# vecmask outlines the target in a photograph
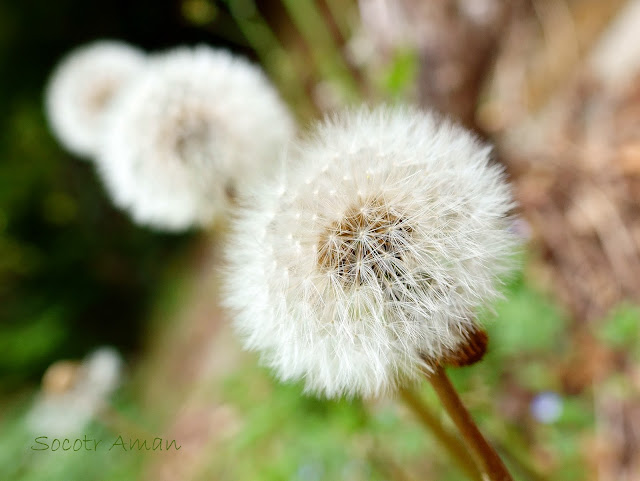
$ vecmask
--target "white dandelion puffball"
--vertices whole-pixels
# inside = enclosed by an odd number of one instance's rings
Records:
[[[431,370],[458,349],[464,350],[467,339],[477,328],[473,320],[477,310],[498,296],[499,278],[511,270],[517,238],[509,229],[512,198],[501,167],[490,163],[490,149],[460,127],[418,110],[381,107],[347,112],[319,124],[313,136],[288,150],[278,180],[254,193],[236,222],[227,249],[227,307],[236,315],[235,324],[248,349],[261,351],[264,361],[274,368],[282,380],[304,379],[307,391],[334,397],[342,395],[368,397],[383,394],[406,382],[417,380],[423,370]]]
[[[46,91],[46,112],[53,131],[62,144],[72,152],[79,156],[89,158],[95,156],[98,140],[102,131],[102,123],[105,114],[116,95],[131,78],[141,72],[145,64],[145,53],[124,43],[115,41],[98,41],[73,51],[65,57],[54,71]]]
[[[60,361],[49,368],[43,380],[43,388],[36,399],[27,416],[27,427],[32,433],[54,436],[70,435],[80,433],[106,404],[109,398],[119,385],[122,375],[122,357],[111,347],[102,347],[91,353],[80,363]]]
[[[178,230],[207,224],[228,205],[229,193],[275,166],[280,150],[294,133],[294,123],[287,109],[260,69],[244,60],[224,51],[200,46],[193,48],[179,48],[151,59],[146,74],[138,78],[118,100],[108,121],[98,165],[107,188],[116,204],[130,213],[136,222],[167,230]]]

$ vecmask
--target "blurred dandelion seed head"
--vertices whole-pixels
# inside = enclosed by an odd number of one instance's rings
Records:
[[[91,353],[81,362],[61,361],[54,363],[46,372],[43,378],[42,389],[30,410],[27,417],[27,426],[34,434],[54,436],[77,434],[91,421],[108,400],[119,384],[122,376],[122,359],[114,349],[109,347],[102,347]]]
[[[145,63],[145,56],[143,52],[122,42],[112,41],[100,41],[76,49],[64,58],[54,72],[49,83],[46,94],[46,109],[49,122],[55,134],[63,145],[77,155],[84,157],[92,157],[96,154],[105,115],[118,93],[122,91],[123,86],[143,70]]]
[[[178,230],[209,223],[227,207],[228,191],[269,171],[277,158],[279,150],[294,133],[294,124],[286,107],[261,71],[241,58],[235,57],[224,51],[200,46],[193,48],[178,48],[150,59],[147,71],[136,80],[118,100],[107,122],[99,165],[105,184],[117,205],[129,211],[137,222],[168,230]]]
[[[499,295],[499,278],[511,270],[517,238],[509,229],[512,198],[501,168],[489,162],[489,149],[462,129],[432,115],[410,108],[360,109],[340,114],[320,124],[308,139],[289,149],[278,178],[255,193],[236,223],[228,251],[227,304],[237,315],[235,324],[249,349],[258,350],[283,380],[304,379],[307,390],[331,397],[343,395],[377,396],[419,376],[422,371],[450,356],[477,329],[473,320],[476,311]]]
[[[79,368],[79,363],[68,361],[58,361],[50,366],[46,371],[42,380],[42,388],[43,392],[56,395],[70,391],[77,381]]]

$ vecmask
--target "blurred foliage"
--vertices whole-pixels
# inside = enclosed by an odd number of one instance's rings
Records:
[[[392,59],[391,63],[381,77],[379,88],[388,93],[391,98],[396,99],[406,99],[409,93],[409,88],[413,88],[418,69],[416,52],[409,50],[398,52]]]
[[[640,352],[640,331],[638,327],[640,318],[640,308],[632,305],[623,305],[614,311],[601,325],[597,334],[602,341],[613,347],[620,349],[625,349],[635,354],[636,358]]]
[[[141,456],[116,449],[109,451],[108,447],[117,437],[104,426],[98,423],[91,423],[80,436],[71,436],[71,443],[77,438],[84,439],[104,440],[103,444],[108,446],[102,451],[88,451],[83,449],[78,451],[35,451],[30,448],[41,448],[39,444],[35,443],[35,437],[26,429],[24,416],[28,410],[23,406],[13,410],[8,421],[3,423],[0,438],[0,479],[24,481],[65,480],[103,481],[130,480],[136,479],[136,473],[140,472],[143,460]],[[40,440],[51,445],[53,436],[46,440]]]
[[[203,454],[206,458],[194,479],[241,480],[375,480],[400,479],[392,475],[398,469],[417,479],[459,480],[462,476],[433,438],[402,405],[389,398],[369,403],[356,400],[325,401],[304,395],[300,384],[280,384],[267,369],[258,367],[254,356],[249,356],[217,384],[207,388],[219,396],[234,420],[232,434]],[[563,353],[563,339],[567,338],[570,327],[565,316],[519,275],[509,286],[506,298],[496,306],[496,314],[486,314],[492,345],[482,362],[470,367],[450,371],[451,378],[482,428],[498,447],[517,479],[537,481],[541,479],[573,480],[586,478],[587,467],[583,461],[585,443],[596,426],[590,393],[564,394],[558,384],[559,371],[554,366]],[[52,475],[47,480],[135,479],[158,459],[157,453],[116,453],[105,450],[80,456],[49,453],[44,458],[23,448],[34,440],[26,435],[21,423],[30,400],[26,397],[17,402],[16,415],[0,426],[0,478],[21,481],[41,479],[44,470]],[[562,415],[554,422],[546,424],[535,419],[529,411],[530,400],[539,392],[558,391],[562,405]],[[142,412],[136,404],[136,386],[129,385],[117,398],[114,408],[127,419],[144,426],[157,425],[155,410]],[[121,434],[120,426],[95,423],[88,433],[109,442]],[[444,416],[433,392],[426,383],[418,390],[429,406]],[[608,325],[625,325],[629,314],[622,310],[612,317]],[[545,459],[546,475],[541,475],[532,465],[539,458]]]

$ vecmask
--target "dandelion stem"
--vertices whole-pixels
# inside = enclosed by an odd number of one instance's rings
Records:
[[[459,397],[457,392],[446,374],[443,367],[439,366],[433,372],[428,374],[428,379],[446,410],[466,442],[468,448],[475,457],[483,472],[492,481],[514,481],[498,455],[481,433]]]
[[[447,430],[424,402],[413,392],[407,389],[403,389],[400,394],[407,405],[427,428],[431,431],[436,438],[440,441],[442,446],[448,451],[451,456],[472,480],[476,481],[483,481],[482,475],[475,462],[466,448],[457,437]]]

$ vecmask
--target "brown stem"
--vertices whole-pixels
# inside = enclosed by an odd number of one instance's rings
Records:
[[[482,475],[470,454],[460,440],[445,428],[440,421],[422,401],[415,393],[407,389],[403,389],[400,394],[407,405],[411,408],[414,413],[433,434],[440,441],[442,446],[448,451],[450,456],[454,459],[470,478],[476,481],[483,481]]]
[[[475,457],[482,470],[491,481],[514,481],[498,455],[481,433],[467,410],[462,403],[456,391],[442,367],[438,366],[433,373],[428,373],[428,378],[440,400],[454,423],[459,430],[469,449]]]

